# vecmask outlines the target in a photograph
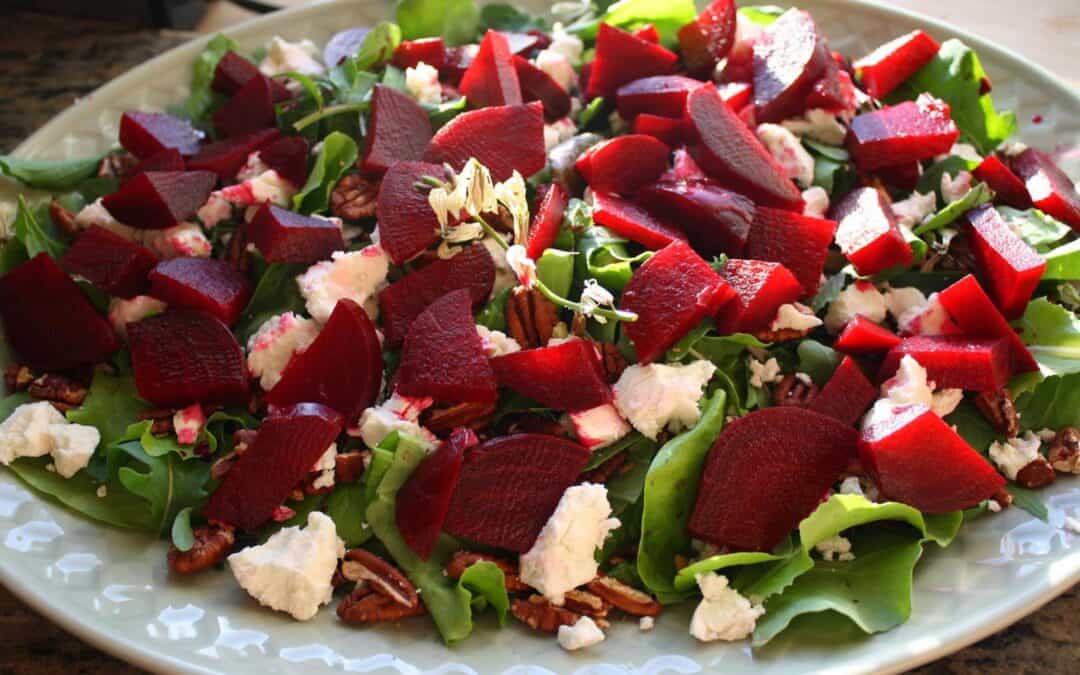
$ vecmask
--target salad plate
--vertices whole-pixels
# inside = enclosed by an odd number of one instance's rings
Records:
[[[535,635],[516,622],[499,631],[490,613],[481,615],[470,638],[447,648],[427,621],[409,621],[378,627],[348,627],[325,607],[312,621],[294,622],[255,604],[226,571],[188,578],[169,573],[166,542],[91,522],[35,494],[10,471],[0,470],[0,581],[29,605],[82,639],[150,671],[173,673],[383,672],[494,673],[893,673],[917,666],[966,646],[1030,613],[1080,580],[1080,534],[1067,528],[1067,519],[1080,518],[1080,486],[1069,476],[1040,492],[1047,513],[1042,520],[1017,507],[967,524],[948,548],[928,547],[915,572],[910,620],[888,631],[867,636],[823,615],[807,615],[760,649],[743,642],[701,644],[687,633],[693,604],[666,609],[652,630],[642,632],[636,622],[614,622],[604,641],[580,652],[564,652],[550,636]],[[922,28],[940,41],[956,37],[975,49],[992,81],[996,106],[1015,111],[1020,125],[1015,137],[1044,150],[1080,145],[1080,97],[1073,88],[1010,52],[941,22],[865,0],[807,0],[795,4],[811,13],[835,51],[858,56],[903,33]],[[206,46],[208,37],[171,50],[107,84],[55,118],[17,148],[15,157],[61,160],[102,154],[115,146],[122,114],[130,110],[161,111],[188,97],[192,65]],[[391,16],[391,3],[360,0],[324,0],[247,22],[226,32],[245,53],[254,53],[276,36],[322,44],[344,27],[372,25]],[[1074,178],[1080,175],[1076,154],[1063,153],[1060,164]],[[0,183],[0,202],[14,203],[16,189],[7,181]],[[522,8],[541,14],[546,3],[520,2]]]

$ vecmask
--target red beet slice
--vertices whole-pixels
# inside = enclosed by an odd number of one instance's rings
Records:
[[[590,409],[611,402],[612,394],[595,348],[591,342],[583,339],[575,339],[553,346],[519,351],[492,359],[491,364],[498,383],[530,398],[549,408],[571,412]]]
[[[574,442],[554,436],[542,434],[517,434],[492,439],[473,448],[466,454],[443,528],[453,535],[476,543],[521,553],[530,549],[567,488],[576,482],[590,455],[588,450]]]
[[[677,55],[661,46],[635,36],[630,33],[602,22],[598,30],[596,42],[596,56],[590,71],[586,93],[587,98],[594,98],[598,96],[614,97],[619,86],[637,79],[655,75],[665,75],[674,73],[678,60]]]
[[[216,182],[215,174],[207,171],[180,171],[176,172],[146,172],[128,181],[117,191],[104,197],[102,203],[112,216],[128,226],[143,229],[168,229],[190,218],[206,201]]]
[[[734,0],[714,0],[690,23],[685,25],[679,30],[677,35],[684,62],[688,71],[703,78],[711,76],[714,68],[721,59],[726,58],[734,42],[735,36],[737,11]]]
[[[578,172],[593,190],[627,195],[656,180],[666,169],[670,152],[668,146],[653,137],[639,134],[626,134],[594,145],[579,156],[575,165]]]
[[[346,59],[357,54],[360,46],[371,30],[366,27],[353,27],[335,33],[327,42],[323,51],[323,61],[326,66],[331,67],[338,65]]]
[[[152,251],[101,227],[94,225],[82,233],[60,262],[68,272],[79,275],[110,295],[127,298],[140,294],[146,290],[148,273],[157,263],[157,258]]]
[[[858,106],[854,85],[849,74],[838,65],[835,60],[831,59],[827,62],[825,72],[822,76],[813,86],[806,99],[806,109],[822,109],[835,114],[839,114],[848,111],[854,111]]]
[[[710,450],[698,490],[695,506],[687,528],[691,536],[719,546],[726,546],[735,550],[770,551],[818,506],[822,497],[857,453],[858,433],[850,426],[829,416],[796,407],[773,407],[753,412],[728,424]]]
[[[895,166],[884,167],[874,172],[874,175],[881,179],[888,186],[901,190],[912,191],[916,189],[922,174],[922,168],[919,162],[915,161]]]
[[[889,499],[905,503],[927,513],[942,513],[970,508],[991,497],[1005,486],[1005,481],[988,462],[963,440],[951,426],[926,406],[912,405],[899,408],[889,417],[865,430],[859,442],[859,457],[883,495]]]
[[[1013,367],[1017,373],[1039,371],[1039,366],[1037,362],[980,285],[974,276],[967,275],[938,294],[938,300],[967,337],[979,338],[1004,338],[1008,341],[1013,361]]]
[[[901,338],[889,330],[878,325],[860,314],[848,322],[833,345],[834,349],[845,353],[858,355],[884,353],[897,346],[901,343]]]
[[[246,305],[252,291],[251,282],[226,261],[202,258],[181,257],[161,262],[149,273],[150,295],[164,301],[171,306],[207,312],[229,325],[233,325]]]
[[[405,161],[393,165],[385,174],[380,184],[377,199],[376,214],[379,225],[380,245],[395,264],[400,265],[418,255],[438,239],[439,223],[427,199],[427,194],[417,189],[415,183],[425,176],[441,177],[444,173],[442,167],[432,163]]]
[[[361,171],[370,174],[382,174],[396,162],[404,160],[420,160],[433,134],[430,118],[425,110],[411,97],[389,86],[378,84],[374,89],[371,100],[371,112]]]
[[[674,226],[657,218],[637,204],[613,195],[597,192],[593,196],[593,218],[596,223],[610,229],[614,232],[653,250],[661,249],[674,241],[685,241],[685,235]]]
[[[120,346],[109,323],[94,308],[76,284],[47,253],[41,253],[0,277],[0,313],[8,343],[18,357],[18,361],[34,369],[53,371],[98,363]]]
[[[246,227],[247,238],[263,255],[267,262],[276,262],[311,264],[318,261],[328,259],[333,252],[346,249],[340,226],[333,221],[305,216],[264,202],[259,207]]]
[[[417,40],[404,41],[396,48],[391,62],[395,66],[402,69],[417,66],[421,61],[442,71],[446,60],[446,48],[442,38],[426,38]]]
[[[405,338],[413,322],[428,306],[451,291],[466,289],[470,295],[472,309],[477,309],[486,302],[494,284],[495,266],[491,255],[482,244],[474,244],[464,249],[450,259],[445,260],[439,259],[406,275],[379,293],[378,299],[381,310],[386,343],[393,347],[399,345]]]
[[[681,118],[688,94],[692,91],[705,85],[701,81],[681,75],[662,75],[637,79],[618,88],[616,102],[619,114],[626,119],[631,119],[639,114],[646,113],[669,118]]]
[[[756,209],[746,253],[749,258],[782,263],[791,271],[803,286],[805,296],[811,296],[816,293],[823,271],[829,245],[838,225],[833,221],[765,207],[760,207]]]
[[[927,379],[935,382],[938,388],[958,388],[972,391],[993,392],[1007,385],[1012,373],[1010,352],[1007,340],[1003,338],[981,339],[946,337],[915,336],[902,339],[901,343],[889,351],[878,375],[883,380],[895,374],[903,357],[909,354],[927,370]]]
[[[753,90],[750,84],[743,82],[732,82],[718,86],[718,91],[721,97],[728,106],[734,111],[738,112],[748,105],[752,105],[752,100]]]
[[[133,155],[142,160],[166,150],[176,150],[182,155],[192,155],[198,153],[199,147],[200,135],[188,121],[163,113],[130,111],[123,114],[120,121],[119,138],[121,145]]]
[[[638,313],[638,321],[623,324],[625,332],[635,345],[638,359],[642,364],[654,361],[705,318],[717,314],[721,307],[735,298],[735,291],[702,259],[685,242],[675,241],[655,254],[637,270],[625,288],[621,300],[622,309]]]
[[[293,356],[282,373],[281,379],[266,396],[266,402],[271,405],[281,406],[304,402],[317,402],[328,406],[339,412],[348,424],[355,421],[363,410],[373,405],[380,391],[384,365],[380,344],[373,324],[364,309],[351,300],[343,299],[338,301],[331,315],[315,340],[307,349]]]
[[[307,181],[310,152],[310,145],[305,138],[297,136],[281,137],[259,150],[260,159],[270,168],[275,170],[282,177],[298,188],[302,187]]]
[[[448,293],[428,306],[413,322],[404,341],[400,363],[395,375],[397,392],[407,396],[430,397],[445,403],[476,402],[492,402],[496,400],[496,381],[476,328],[472,313],[473,300],[468,290],[462,289]]]
[[[459,171],[472,156],[489,168],[495,181],[505,181],[516,170],[526,178],[541,170],[546,165],[546,153],[543,137],[543,107],[539,102],[522,105],[494,107],[462,113],[441,128],[432,139],[423,157],[425,162],[442,163],[447,162]]]
[[[759,122],[776,122],[799,115],[805,110],[807,97],[813,86],[825,72],[830,56],[824,40],[810,14],[804,11],[792,9],[786,12],[766,29],[753,45],[754,99],[756,117]]]
[[[567,192],[559,183],[552,183],[538,188],[537,203],[531,223],[526,246],[526,251],[529,258],[533,260],[538,260],[544,251],[554,245],[563,221],[565,212],[569,199]]]
[[[494,106],[519,105],[522,103],[522,92],[506,36],[497,31],[489,29],[480,44],[480,48],[471,64],[465,72],[458,87],[462,94],[466,96],[471,106],[478,108]]]
[[[863,87],[870,96],[880,100],[933,59],[939,49],[939,44],[923,30],[915,30],[882,45],[869,54],[855,61],[852,65]]]
[[[668,181],[703,181],[708,178],[700,167],[685,148],[677,148],[673,153],[672,168],[661,177],[661,180]]]
[[[342,421],[339,414],[325,406],[314,403],[305,403],[267,418],[260,427],[254,441],[233,465],[202,511],[206,518],[230,524],[246,531],[253,531],[270,520],[276,508],[282,505],[292,491],[311,471],[312,467],[340,434]]]
[[[834,238],[841,251],[849,260],[859,275],[870,276],[891,268],[909,266],[913,260],[912,251],[900,230],[890,205],[879,191],[871,186],[852,190],[834,209],[832,215],[838,224]]]
[[[234,94],[254,78],[266,79],[272,94],[272,98],[275,103],[290,99],[293,95],[283,83],[268,78],[260,72],[257,66],[232,50],[224,54],[217,64],[211,86],[216,91],[230,95]]]
[[[274,127],[276,119],[269,79],[264,77],[253,77],[244,85],[219,109],[213,115],[213,122],[216,129],[225,137],[236,136],[261,129]]]
[[[736,300],[725,306],[717,316],[718,331],[722,333],[751,333],[768,327],[774,319],[780,306],[796,301],[803,293],[802,286],[792,273],[782,264],[756,260],[728,259],[719,273],[736,293]]]
[[[171,309],[163,313],[127,325],[127,332],[136,386],[141,397],[157,406],[172,408],[184,407],[192,403],[236,405],[246,405],[250,395],[243,351],[226,325],[216,318],[204,312]]]
[[[149,172],[173,172],[186,170],[186,164],[180,152],[174,149],[166,149],[147,157],[134,166],[130,171],[124,174],[123,181],[125,182],[141,174]]]
[[[651,136],[670,146],[676,145],[682,142],[682,121],[678,118],[664,117],[647,113],[643,113],[635,116],[632,127],[634,133]]]
[[[632,32],[634,36],[652,43],[660,43],[660,35],[658,30],[651,22]]]
[[[444,78],[452,85],[457,85],[474,59],[479,45],[469,44],[445,49],[444,65],[439,68],[440,76]]]
[[[689,152],[702,169],[725,186],[747,195],[757,203],[776,207],[801,210],[803,203],[801,193],[757,138],[753,131],[747,127],[722,99],[714,87],[702,87],[688,94],[684,118]]]
[[[454,429],[448,439],[444,441],[427,457],[416,468],[399,490],[396,499],[396,525],[407,545],[423,560],[430,558],[443,527],[460,474],[466,450],[478,443],[475,433],[467,428]]]
[[[674,181],[662,180],[639,191],[639,201],[653,213],[679,226],[686,234],[693,248],[701,255],[707,258],[722,255],[742,255],[746,245],[754,215],[754,203],[737,193],[726,190],[706,180],[692,181]]]
[[[949,105],[924,94],[916,101],[908,101],[889,107],[860,114],[852,120],[847,134],[846,145],[859,169],[865,171],[923,160],[949,152],[959,135],[959,130],[951,119]]]
[[[548,121],[554,121],[567,116],[571,110],[571,99],[567,91],[548,74],[523,57],[515,55],[512,60],[520,85],[523,100],[527,102],[540,101],[543,105],[545,117]]]
[[[850,357],[845,357],[826,384],[808,406],[810,410],[833,418],[854,427],[878,396],[878,389],[864,374],[856,362]]]
[[[992,205],[984,205],[964,215],[971,226],[971,243],[981,278],[989,290],[990,295],[1006,319],[1016,319],[1022,315],[1039,282],[1046,267],[1046,262],[1037,252],[1015,233]]]
[[[1080,197],[1073,182],[1055,163],[1049,155],[1033,148],[1029,148],[1011,160],[1011,167],[1017,176],[1024,181],[1029,196],[1035,207],[1071,226],[1076,230],[1080,230]]]
[[[1027,209],[1032,207],[1031,199],[1024,183],[1010,168],[995,155],[989,155],[971,172],[976,179],[985,183],[994,191],[999,200],[1010,206],[1020,209]]]
[[[251,153],[269,144],[280,136],[280,131],[276,129],[264,129],[209,144],[203,147],[198,154],[188,159],[188,168],[192,170],[205,170],[214,172],[221,181],[226,182],[232,181]]]

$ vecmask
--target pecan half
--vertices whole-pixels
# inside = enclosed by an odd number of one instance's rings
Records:
[[[74,236],[79,232],[80,228],[75,219],[75,215],[64,207],[55,199],[50,202],[49,209],[49,217],[60,231],[69,236]]]
[[[612,607],[603,598],[592,592],[576,589],[566,592],[564,598],[564,607],[571,611],[597,619],[606,618]]]
[[[554,303],[535,289],[516,287],[507,300],[505,310],[508,330],[513,338],[525,349],[544,347],[552,336],[554,328],[558,321],[558,310]]]
[[[235,532],[233,526],[222,523],[212,522],[204,526],[198,527],[193,530],[194,544],[188,551],[181,551],[171,544],[167,557],[170,568],[175,572],[181,574],[193,574],[214,566],[224,560],[232,548],[235,542]]]
[[[623,583],[615,578],[602,576],[587,584],[586,588],[593,593],[623,612],[635,616],[656,616],[661,613],[662,607],[658,601],[648,594]]]
[[[27,392],[35,399],[57,402],[77,407],[82,404],[88,393],[88,388],[65,377],[57,375],[47,374],[32,381],[27,388]]]
[[[774,385],[772,393],[774,405],[781,406],[791,406],[806,407],[811,403],[818,393],[818,388],[812,381],[808,384],[804,379],[794,375],[787,375]]]
[[[538,595],[531,595],[528,600],[514,599],[511,604],[511,613],[517,618],[534,630],[555,634],[560,626],[564,625],[573,626],[582,616],[563,607],[555,606],[543,597]]]
[[[340,618],[347,623],[372,623],[394,621],[425,613],[425,609],[422,604],[418,604],[414,607],[407,607],[400,604],[390,597],[379,594],[366,584],[359,584],[340,602],[337,608],[337,613]]]
[[[1000,510],[1009,507],[1013,502],[1013,498],[1006,488],[1002,488],[995,493],[995,494],[991,496],[989,501],[995,502],[998,506]]]
[[[1056,474],[1053,467],[1049,461],[1041,455],[1018,471],[1015,482],[1022,487],[1032,489],[1044,487],[1056,480]]]
[[[149,420],[153,421],[150,430],[152,434],[165,434],[173,431],[173,423],[174,411],[167,409],[158,408],[139,412],[135,418],[140,421]]]
[[[626,359],[618,348],[616,344],[608,342],[601,342],[596,345],[600,349],[601,355],[601,364],[607,380],[611,384],[615,383],[628,366]]]
[[[356,452],[340,453],[336,456],[335,463],[335,482],[341,484],[355,483],[359,480],[366,470],[366,468],[370,461],[371,455],[371,451],[365,450]]]
[[[414,586],[399,569],[365,549],[352,549],[346,553],[345,560],[341,563],[340,574],[346,580],[356,582],[356,587],[338,604],[337,613],[342,620],[349,623],[367,623],[393,621],[424,613],[425,609]]]
[[[330,204],[332,214],[345,220],[358,220],[374,216],[379,186],[379,182],[370,180],[357,174],[350,174],[343,177],[338,183],[331,195]]]
[[[245,227],[239,227],[230,236],[225,256],[225,260],[236,270],[244,274],[246,274],[250,268],[251,262],[251,256],[248,250],[248,240]]]
[[[976,395],[975,402],[978,409],[998,432],[1010,438],[1015,437],[1019,432],[1019,416],[1016,410],[1013,398],[1008,387],[992,392],[981,392]]]
[[[459,579],[469,567],[478,562],[490,562],[496,565],[503,572],[505,589],[510,592],[523,592],[531,589],[519,578],[517,565],[492,555],[467,551],[457,551],[446,568],[446,573],[450,578]]]
[[[100,178],[112,178],[121,179],[125,177],[129,171],[135,167],[138,163],[138,159],[127,152],[113,151],[104,156],[98,166],[97,175]]]
[[[421,424],[432,432],[439,436],[447,434],[456,428],[464,427],[479,429],[487,425],[496,409],[496,403],[472,402],[466,402],[446,407],[435,407],[426,409],[422,415]]]
[[[1066,427],[1059,431],[1051,443],[1048,453],[1048,459],[1055,470],[1066,473],[1080,473],[1080,430],[1073,427]]]
[[[18,364],[11,364],[5,369],[4,376],[5,387],[8,393],[16,392],[25,390],[34,379],[33,373],[28,367]]]

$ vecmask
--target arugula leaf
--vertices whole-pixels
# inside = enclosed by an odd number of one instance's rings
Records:
[[[304,265],[283,263],[276,263],[268,266],[262,275],[248,304],[242,313],[235,330],[243,346],[264,322],[274,316],[287,312],[302,313],[306,311],[306,305],[295,279],[307,269]]]
[[[25,483],[38,492],[70,509],[94,520],[125,529],[152,530],[151,514],[144,499],[128,491],[114,479],[104,483],[94,478],[89,471],[79,471],[68,480],[53,471],[47,471],[46,466],[52,463],[52,458],[47,456],[38,458],[21,458],[7,467]],[[99,497],[97,491],[103,483],[107,489],[106,498]]]
[[[31,209],[26,202],[23,196],[18,195],[18,209],[13,226],[15,238],[24,246],[28,257],[32,258],[44,252],[54,259],[59,260],[67,249],[67,245],[48,214],[47,207]]]
[[[495,564],[489,561],[479,561],[467,568],[459,579],[458,584],[459,591],[464,590],[470,594],[474,605],[480,598],[496,610],[499,627],[506,625],[510,601],[505,585],[505,576],[501,569]]]
[[[149,455],[138,441],[125,441],[112,446],[108,451],[107,459],[110,477],[114,477],[129,492],[144,499],[149,505],[149,516],[148,529],[160,535],[166,531],[183,508],[201,505],[209,495],[207,485],[210,480],[210,463],[198,459],[184,460],[174,452],[157,458]]]
[[[1058,280],[1065,281],[1080,280],[1080,239],[1061,246],[1044,255],[1047,265],[1042,278],[1049,280]]]
[[[975,184],[972,189],[959,199],[951,202],[914,228],[913,232],[917,235],[921,235],[938,230],[954,222],[968,211],[993,199],[993,193],[987,185],[981,182]]]
[[[1005,206],[996,206],[997,210],[1002,216],[1014,229],[1024,241],[1034,248],[1040,250],[1063,239],[1071,233],[1071,228],[1067,225],[1037,209],[1020,210]]]
[[[171,539],[173,544],[178,550],[186,552],[190,550],[194,545],[194,535],[190,521],[192,509],[190,506],[182,509],[178,512],[173,522],[171,530]]]
[[[64,160],[25,159],[8,155],[0,155],[0,172],[16,180],[29,187],[47,190],[64,190],[76,188],[83,180],[95,175],[101,156]]]
[[[985,456],[988,452],[989,446],[995,441],[999,439],[999,435],[993,427],[986,419],[971,400],[965,398],[954,411],[945,418],[946,422],[951,426],[955,427],[960,436],[974,449]]]
[[[191,91],[187,99],[176,111],[191,121],[201,121],[207,116],[221,97],[211,89],[211,85],[217,65],[226,52],[239,49],[239,45],[231,38],[218,34],[211,39],[203,51],[197,58],[193,66],[193,71]]]
[[[343,173],[356,162],[358,154],[357,144],[352,138],[335,130],[323,140],[323,146],[317,156],[306,184],[294,198],[293,205],[295,209],[305,214],[325,212],[328,207],[330,195]]]
[[[452,46],[472,42],[477,37],[480,26],[480,13],[473,0],[400,0],[396,10],[396,20],[401,29],[403,38],[407,40],[431,37],[442,37],[447,44]]]
[[[116,376],[98,372],[94,376],[86,398],[79,408],[69,411],[66,416],[69,422],[92,426],[98,429],[101,436],[100,447],[107,448],[122,440],[128,440],[127,435],[129,426],[135,423],[139,413],[152,408],[150,404],[140,399],[132,376]]]
[[[837,299],[845,286],[848,276],[845,272],[839,272],[826,278],[826,282],[822,283],[817,293],[809,302],[809,306],[815,313],[818,312]]]
[[[1043,374],[1047,376],[1080,373],[1080,318],[1063,306],[1052,303],[1044,297],[1039,297],[1029,303],[1020,322],[1020,334],[1029,351],[1039,364]]]

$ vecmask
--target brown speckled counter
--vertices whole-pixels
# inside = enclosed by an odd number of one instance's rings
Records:
[[[149,58],[183,42],[190,34],[131,29],[114,25],[20,13],[8,13],[3,16],[6,31],[0,49],[0,152],[7,152],[47,120],[101,84]],[[1080,589],[1075,588],[1026,619],[958,653],[915,671],[922,674],[1025,675],[1077,672],[1080,657]],[[143,671],[122,663],[61,630],[0,588],[0,672],[15,675],[55,673],[94,675],[125,675]]]

